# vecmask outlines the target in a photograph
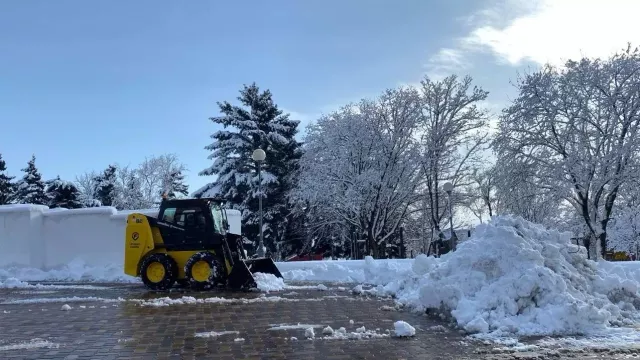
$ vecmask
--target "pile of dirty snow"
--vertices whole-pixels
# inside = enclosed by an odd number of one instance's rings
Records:
[[[611,327],[633,324],[638,320],[640,301],[637,282],[632,275],[621,276],[619,272],[608,272],[586,257],[586,251],[570,242],[570,234],[549,230],[520,218],[498,217],[488,224],[479,225],[472,237],[458,246],[457,251],[444,255],[438,259],[422,255],[416,258],[410,270],[395,274],[399,279],[389,279],[388,269],[369,260],[366,283],[379,285],[367,291],[359,287],[357,292],[384,296],[393,295],[397,301],[417,310],[438,309],[451,314],[460,326],[469,332],[494,336],[559,335],[598,333]]]

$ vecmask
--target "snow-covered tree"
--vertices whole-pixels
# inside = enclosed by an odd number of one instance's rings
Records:
[[[478,218],[478,219],[481,224],[485,219],[489,219],[496,214],[497,201],[496,197],[495,170],[493,166],[488,168],[476,168],[472,170],[472,175],[470,176],[471,184],[466,187],[465,192],[468,196],[467,200],[464,202],[466,206],[474,216]]]
[[[45,185],[41,175],[35,165],[35,155],[33,155],[26,168],[20,169],[25,173],[17,185],[16,200],[17,198],[18,203],[27,204],[45,205],[48,203],[48,199],[45,193]]]
[[[548,66],[524,77],[516,84],[520,94],[504,112],[500,122],[496,148],[499,158],[509,160],[509,164],[523,163],[535,169],[537,187],[567,201],[583,219],[600,251],[595,248],[591,250],[602,255],[607,251],[607,226],[614,212],[614,208],[621,189],[633,179],[639,177],[640,131],[640,53],[631,47],[604,60],[584,58],[578,61],[567,61],[563,68]]]
[[[636,207],[625,207],[612,219],[612,223],[608,233],[610,244],[610,248],[617,251],[623,251],[637,256],[640,251],[640,210]]]
[[[421,82],[420,92],[421,104],[421,115],[419,126],[421,153],[420,162],[424,176],[424,182],[421,186],[423,215],[434,234],[430,239],[442,233],[443,221],[448,225],[448,197],[441,187],[448,181],[455,186],[451,199],[452,205],[464,205],[472,196],[465,191],[473,182],[474,171],[484,162],[483,153],[489,143],[487,110],[481,107],[481,103],[487,98],[488,92],[476,86],[472,86],[472,78],[468,76],[460,79],[455,74],[435,82],[427,77]]]
[[[59,176],[55,179],[47,182],[46,193],[49,199],[48,207],[53,208],[58,208],[75,209],[84,207],[81,197],[81,194],[77,186],[72,182],[61,180]]]
[[[16,188],[15,184],[13,182],[14,177],[7,174],[6,162],[2,159],[2,155],[0,153],[0,205],[10,204],[13,200],[15,196]]]
[[[163,193],[188,195],[183,173],[186,169],[185,165],[181,163],[175,154],[162,154],[164,155],[147,157],[137,167],[123,166],[112,164],[101,174],[91,171],[76,177],[76,183],[82,194],[81,198],[85,206],[113,206],[120,210],[141,209],[158,207]]]
[[[83,207],[98,207],[102,206],[101,202],[97,199],[96,194],[97,184],[98,174],[94,171],[90,171],[76,176],[75,182],[78,189],[80,193],[79,201],[83,204]]]
[[[146,158],[137,168],[136,173],[143,196],[143,200],[151,206],[159,204],[163,193],[172,194],[185,193],[187,190],[184,183],[182,172],[186,170],[186,166],[178,160],[177,154],[164,154],[159,156],[154,156]]]
[[[402,88],[388,91],[375,100],[363,100],[357,104],[350,104],[331,114],[322,117],[308,128],[301,165],[301,175],[295,196],[300,202],[307,203],[310,221],[310,239],[318,238],[322,241],[332,241],[331,237],[347,240],[366,239],[366,252],[376,257],[383,256],[387,246],[406,216],[409,206],[415,199],[415,190],[420,180],[417,143],[414,136],[420,116],[420,100],[417,90],[409,88]],[[332,229],[332,234],[327,237],[328,229]],[[323,234],[324,238],[316,236],[317,232]]]
[[[115,207],[120,210],[130,210],[152,208],[155,204],[154,200],[147,201],[144,197],[140,179],[137,174],[137,169],[131,169],[127,166],[122,167],[118,167],[116,182],[115,184],[117,197],[114,202]]]
[[[175,198],[180,196],[178,195],[188,196],[189,194],[188,189],[188,185],[185,184],[184,176],[181,170],[175,170],[171,172],[170,171],[167,183],[165,187],[167,196],[170,199]]]
[[[495,214],[500,215],[516,215],[535,223],[552,226],[562,218],[562,198],[558,198],[555,192],[544,186],[540,186],[541,180],[538,168],[529,163],[522,162],[517,159],[508,157],[500,157],[492,171],[494,190],[494,198]]]
[[[242,211],[244,242],[255,247],[259,239],[259,227],[258,197],[262,193],[264,204],[264,230],[265,246],[272,252],[277,250],[287,238],[286,233],[290,219],[287,194],[295,182],[296,164],[300,156],[300,144],[294,139],[299,121],[291,120],[288,114],[284,114],[273,101],[271,92],[267,90],[261,92],[256,84],[243,87],[238,98],[240,106],[226,102],[218,103],[222,115],[209,119],[225,128],[210,136],[215,142],[205,147],[212,152],[208,159],[214,160],[212,165],[198,174],[202,176],[218,176],[215,180],[195,192],[194,197],[224,197],[232,207]],[[257,168],[252,158],[253,151],[259,148],[265,151],[266,159],[262,165],[262,183],[258,185]],[[287,248],[294,248],[294,244],[287,244]]]
[[[95,198],[100,201],[103,206],[114,206],[114,202],[117,197],[116,181],[117,173],[117,166],[112,164],[107,167],[102,173],[94,179],[96,188],[94,194]]]

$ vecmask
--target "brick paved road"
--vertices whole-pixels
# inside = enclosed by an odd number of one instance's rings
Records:
[[[268,301],[255,300],[265,294],[220,292],[178,292],[159,294],[149,293],[139,285],[102,284],[103,288],[64,289],[0,289],[0,359],[373,359],[451,359],[514,358],[512,354],[490,354],[491,347],[466,341],[458,332],[441,327],[447,323],[429,317],[390,309],[391,301],[359,297],[328,283],[329,290],[297,289],[268,294],[267,298],[280,297],[286,300]],[[329,325],[335,329],[343,327],[351,333],[361,326],[385,335],[387,329],[392,330],[395,320],[404,320],[417,328],[417,336],[410,338],[389,337],[351,340],[321,338],[322,327]],[[322,326],[315,329],[316,339],[305,340],[304,328],[284,330],[267,330],[275,325],[300,323]],[[161,307],[149,306],[149,301],[167,296],[178,300],[191,295],[193,304],[180,304]],[[211,337],[198,337],[196,333],[212,332],[237,332]],[[31,342],[32,349],[21,348],[22,344]],[[204,300],[216,296],[227,300]],[[71,306],[69,310],[61,310],[64,304]],[[578,358],[588,358],[587,353]]]

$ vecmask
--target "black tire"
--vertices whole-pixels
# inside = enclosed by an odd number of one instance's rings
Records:
[[[226,282],[226,271],[224,261],[217,256],[210,252],[204,251],[192,255],[186,263],[184,267],[185,276],[188,281],[191,288],[201,290],[208,289],[220,286],[224,286]],[[201,261],[203,261],[208,264],[210,271],[208,277],[204,280],[194,278],[193,269],[194,265]]]
[[[164,253],[154,253],[145,257],[141,263],[140,268],[140,275],[142,280],[145,285],[152,290],[159,291],[170,289],[173,285],[177,278],[178,272],[178,268],[176,262],[168,255]],[[164,275],[160,281],[154,281],[149,279],[147,270],[155,263],[159,263],[162,267],[164,271]]]

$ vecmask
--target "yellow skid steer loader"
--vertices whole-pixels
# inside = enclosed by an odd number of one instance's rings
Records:
[[[248,258],[242,244],[241,235],[228,233],[229,226],[226,215],[222,208],[223,201],[215,198],[181,199],[172,199],[168,200],[163,198],[157,218],[139,213],[132,213],[127,217],[124,264],[124,273],[136,277],[140,277],[145,285],[152,290],[167,290],[177,282],[201,290],[217,287],[224,287],[236,289],[249,289],[257,286],[253,273],[259,272],[272,274],[282,279],[282,275],[271,258]]]

